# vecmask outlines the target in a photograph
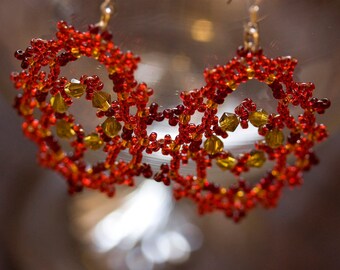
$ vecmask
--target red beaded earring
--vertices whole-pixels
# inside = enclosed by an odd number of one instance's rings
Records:
[[[82,32],[62,21],[58,23],[57,28],[56,39],[47,40],[33,39],[29,47],[25,51],[17,50],[15,56],[21,63],[23,70],[19,73],[12,73],[11,78],[17,88],[22,89],[24,93],[18,95],[15,101],[15,107],[24,119],[23,128],[25,135],[39,145],[39,160],[41,165],[58,171],[67,179],[70,193],[81,191],[83,187],[99,190],[113,196],[116,184],[133,185],[133,177],[142,174],[146,177],[152,177],[151,167],[142,163],[142,152],[147,144],[146,137],[146,125],[137,120],[139,116],[143,117],[143,111],[153,91],[144,84],[137,84],[134,78],[134,72],[140,59],[130,52],[124,53],[112,42],[112,35],[106,28],[114,8],[111,1],[105,1],[102,6],[102,14],[101,21],[96,25],[90,25],[88,31]],[[93,58],[106,67],[110,79],[113,83],[111,87],[117,96],[116,100],[111,100],[112,93],[107,92],[102,82],[98,76],[90,76],[84,75],[77,79],[71,79],[59,76],[62,67],[84,56]],[[85,98],[97,109],[97,117],[102,119],[102,124],[98,126],[95,131],[86,133],[80,123],[76,123],[74,116],[68,110],[74,99]],[[101,150],[107,155],[105,160],[92,165],[85,163],[84,154],[88,151]],[[68,140],[73,152],[68,153],[61,148],[60,140]],[[131,158],[129,162],[117,158],[119,153],[124,150],[130,154]],[[131,107],[137,107],[139,113],[133,116],[128,113]],[[41,111],[41,119],[36,119],[34,111]],[[49,72],[42,71],[44,67],[49,67]]]
[[[106,29],[113,9],[111,1],[105,1],[102,7],[102,20],[96,25],[90,26],[88,31],[80,32],[64,22],[59,22],[56,38],[51,40],[33,39],[30,46],[24,51],[17,51],[14,56],[21,61],[22,71],[11,76],[16,88],[24,91],[15,99],[15,108],[24,119],[23,128],[25,135],[38,144],[40,163],[61,173],[68,181],[71,193],[87,188],[99,190],[113,196],[116,184],[133,185],[135,176],[152,178],[167,185],[173,184],[176,199],[187,197],[198,203],[200,213],[220,211],[237,221],[258,204],[268,207],[275,206],[284,187],[302,184],[302,173],[318,162],[312,146],[328,137],[326,127],[316,122],[315,113],[323,114],[330,105],[328,99],[318,99],[312,96],[314,84],[295,82],[292,77],[297,60],[290,57],[267,58],[259,47],[259,36],[257,20],[258,6],[251,6],[251,19],[245,28],[244,46],[238,49],[237,54],[229,63],[204,72],[206,83],[201,89],[181,93],[182,104],[173,109],[159,110],[158,104],[148,102],[154,91],[145,84],[136,82],[134,75],[139,59],[130,52],[124,53],[113,43],[111,33]],[[232,113],[226,112],[219,118],[217,114],[219,105],[242,84],[249,80],[256,80],[268,85],[277,104],[277,111],[270,114],[261,109],[248,97]],[[106,67],[109,77],[113,84],[111,94],[98,76],[83,75],[75,80],[60,76],[61,67],[84,56],[93,58]],[[236,156],[226,150],[223,141],[240,125],[244,130],[250,125],[256,126],[263,139],[255,143],[253,150]],[[82,126],[68,110],[76,98],[86,98],[97,110],[97,117],[101,119],[101,124],[93,132],[85,132]],[[236,178],[236,184],[221,186],[207,178],[208,169],[216,165],[223,171],[230,171]],[[154,132],[148,134],[147,129],[154,121],[163,122],[167,118],[169,125],[179,127],[176,136],[165,135],[162,139]],[[263,166],[269,160],[275,164],[257,183],[250,184],[243,177],[245,172]],[[150,165],[143,162],[143,157],[157,152],[172,158],[170,164],[161,164],[159,172],[153,172]],[[106,154],[105,160],[91,165],[85,161],[84,154],[88,151],[101,150]],[[190,162],[196,165],[196,173],[184,175],[180,169]],[[303,112],[296,120],[290,111],[290,106],[300,107]],[[204,115],[200,124],[191,123],[191,118],[197,111]],[[72,150],[70,154],[61,148],[60,140],[68,140]],[[130,161],[118,159],[120,151],[126,151],[131,157]],[[41,111],[41,116],[38,120],[34,111]],[[289,163],[290,157],[294,157],[295,162]],[[43,71],[43,67],[49,67],[49,72]],[[134,107],[137,113],[130,113]]]
[[[239,48],[236,56],[224,66],[217,66],[211,70],[207,69],[204,73],[206,85],[198,90],[181,93],[184,115],[191,115],[198,111],[204,115],[200,124],[196,125],[190,122],[190,116],[179,122],[179,135],[176,144],[177,151],[172,151],[172,159],[169,173],[176,184],[174,192],[177,199],[184,197],[192,198],[198,205],[200,213],[220,211],[237,221],[258,204],[268,207],[275,207],[282,189],[287,186],[294,186],[302,184],[302,173],[319,162],[313,150],[313,146],[327,137],[326,127],[316,122],[315,113],[323,114],[330,105],[329,99],[317,99],[311,95],[315,87],[313,83],[294,82],[293,73],[298,61],[291,57],[280,57],[272,59],[265,56],[259,46],[259,36],[257,19],[258,7],[253,5],[250,9],[251,21],[245,26],[244,39],[244,46]],[[226,112],[219,119],[217,115],[218,108],[230,94],[237,90],[238,86],[250,80],[256,80],[268,85],[277,104],[277,111],[270,114],[260,108],[249,98],[244,99],[241,104],[236,107],[233,114]],[[224,148],[223,140],[240,125],[244,129],[248,128],[249,123],[258,129],[258,134],[264,138],[254,144],[254,150],[234,156]],[[235,177],[237,182],[229,186],[221,186],[207,179],[207,173],[214,163],[223,171],[230,171]],[[267,161],[271,161],[275,164],[258,183],[251,184],[243,178],[243,174],[254,168],[262,167]],[[180,175],[180,165],[188,163],[188,159],[196,163],[196,174]],[[303,113],[295,120],[290,111],[290,106],[302,108]],[[295,157],[295,163],[289,164],[289,157]]]

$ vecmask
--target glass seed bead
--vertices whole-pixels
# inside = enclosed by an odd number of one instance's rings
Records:
[[[253,79],[255,75],[255,73],[254,69],[253,69],[249,67],[246,69],[248,79]]]
[[[266,161],[265,153],[261,151],[255,150],[251,152],[250,151],[250,156],[247,162],[247,165],[251,167],[255,167],[258,168],[263,166]]]
[[[221,129],[224,131],[234,132],[238,126],[239,125],[239,121],[237,116],[235,115],[237,114],[229,113],[223,113],[219,121]]]
[[[87,147],[93,150],[97,150],[100,149],[103,144],[103,142],[97,133],[92,133],[84,138],[84,142]]]
[[[267,145],[271,147],[272,148],[276,148],[282,145],[284,141],[284,136],[283,132],[277,129],[272,129],[274,130],[270,130],[268,133],[265,137],[265,138]]]
[[[113,117],[109,117],[103,122],[102,127],[104,132],[107,136],[112,138],[118,134],[122,127],[122,125]]]
[[[79,49],[80,48],[75,47],[73,48],[71,48],[71,52],[74,57],[78,58],[82,57],[81,56]]]
[[[111,104],[111,95],[105,92],[99,91],[101,92],[95,92],[93,97],[92,102],[93,107],[97,108],[103,111],[107,111],[110,108]]]
[[[86,89],[86,85],[80,83],[80,81],[73,79],[72,78],[71,82],[67,83],[64,88],[65,91],[70,97],[79,98],[85,93]]]
[[[204,148],[207,152],[208,154],[213,155],[219,153],[223,151],[224,145],[222,141],[216,136],[213,135],[204,142]]]
[[[269,74],[267,78],[265,80],[266,85],[267,84],[271,84],[275,81],[276,77],[274,74]]]
[[[184,114],[184,113],[180,115],[179,118],[179,122],[184,125],[188,124],[190,122],[191,116],[187,114]]]
[[[50,103],[55,111],[59,113],[64,113],[68,110],[68,106],[64,100],[59,91],[55,96],[51,97],[50,102]]]
[[[266,124],[268,120],[268,116],[269,116],[267,112],[262,109],[258,110],[254,112],[251,112],[249,116],[249,120],[252,125],[256,127],[259,127]]]
[[[231,90],[235,91],[237,88],[237,83],[236,85],[235,81],[231,80],[226,83],[226,84]]]
[[[234,168],[237,163],[237,161],[234,157],[230,156],[226,158],[219,158],[216,160],[216,164],[223,170],[230,170]]]
[[[67,139],[72,138],[76,134],[72,127],[72,125],[66,121],[62,119],[63,120],[59,120],[56,125],[56,132],[57,136],[61,138],[65,138]]]

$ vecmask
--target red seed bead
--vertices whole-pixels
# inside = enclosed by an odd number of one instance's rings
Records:
[[[134,186],[134,178],[139,175],[167,185],[173,184],[175,199],[187,197],[196,203],[201,214],[218,211],[238,222],[255,206],[273,207],[277,205],[282,189],[287,186],[295,186],[302,184],[302,172],[319,163],[312,146],[326,138],[328,134],[325,126],[316,122],[315,113],[324,113],[330,106],[329,100],[313,98],[312,94],[315,87],[312,83],[296,83],[292,78],[297,61],[290,57],[267,58],[261,49],[253,52],[242,47],[238,49],[237,56],[227,63],[204,71],[205,85],[199,89],[179,93],[183,103],[159,113],[159,104],[148,102],[154,91],[144,83],[138,83],[133,76],[141,59],[130,52],[122,52],[112,41],[112,34],[94,25],[89,26],[88,31],[82,32],[62,21],[57,24],[56,38],[49,40],[33,39],[27,49],[15,51],[15,56],[21,63],[22,71],[10,75],[16,89],[22,89],[15,99],[14,107],[24,120],[22,127],[25,135],[39,146],[38,158],[41,165],[52,169],[63,175],[67,181],[70,193],[80,192],[85,188],[97,190],[111,196],[115,195],[116,185]],[[251,79],[268,84],[278,104],[277,109],[258,128],[258,134],[263,138],[254,144],[254,150],[235,156],[225,150],[224,143],[229,134],[220,127],[218,113],[227,96],[233,93],[239,85]],[[97,75],[81,75],[78,87],[84,90],[84,99],[97,108],[96,115],[100,122],[93,132],[86,131],[67,108],[74,105],[74,98],[69,90],[70,83],[78,84],[61,75],[62,67],[84,56],[93,58],[106,68],[112,87],[105,85]],[[250,98],[246,98],[235,109],[242,128],[248,128],[249,114],[261,109]],[[236,180],[230,185],[218,185],[209,178],[209,169],[217,164],[223,170],[229,170]],[[250,184],[244,179],[245,173],[260,164],[264,164],[268,160],[274,162],[273,168],[257,182]],[[152,155],[156,152],[170,158],[169,162],[161,165],[159,171],[154,174],[149,163],[143,163],[145,154]],[[149,132],[154,121],[168,123],[164,128],[174,126],[178,130],[174,134],[162,136],[156,132]],[[85,160],[88,151],[102,151],[105,156],[103,161],[92,164]],[[273,141],[284,134],[289,134],[282,145],[274,145],[264,138],[270,133]],[[302,113],[296,120],[290,112],[291,105],[301,107]],[[183,174],[182,165],[194,163],[195,172]],[[198,123],[191,123],[192,116],[198,112],[203,115]],[[121,151],[130,156],[126,161],[119,158]],[[69,143],[70,151],[61,148],[65,143]],[[290,156],[295,156],[295,163],[289,164]],[[38,110],[41,116],[35,120]]]

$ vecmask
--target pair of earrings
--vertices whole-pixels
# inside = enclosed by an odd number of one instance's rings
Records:
[[[112,34],[106,29],[114,8],[111,1],[106,0],[102,6],[102,17],[98,24],[89,26],[88,31],[82,32],[62,21],[57,24],[56,38],[50,40],[32,39],[27,49],[16,51],[15,56],[21,63],[22,71],[11,73],[15,88],[24,90],[16,97],[14,106],[24,120],[22,127],[25,135],[37,144],[39,149],[38,156],[40,164],[61,173],[68,182],[70,193],[78,192],[86,188],[99,190],[110,196],[114,196],[116,185],[134,186],[134,177],[152,178],[167,185],[173,184],[175,199],[186,197],[195,201],[201,214],[220,210],[236,222],[258,204],[268,207],[275,207],[283,187],[301,185],[303,173],[319,162],[313,150],[314,145],[327,137],[326,127],[316,122],[316,114],[323,114],[330,105],[329,100],[313,97],[314,84],[295,82],[292,76],[298,60],[290,57],[267,58],[259,47],[259,36],[257,19],[258,5],[250,8],[250,21],[244,29],[244,45],[238,49],[235,57],[225,65],[204,70],[205,84],[201,89],[181,92],[180,97],[183,102],[174,108],[161,110],[157,103],[149,103],[154,91],[144,83],[138,83],[133,76],[141,59],[130,52],[123,52],[112,42]],[[234,113],[226,112],[221,117],[217,116],[218,108],[239,86],[249,80],[255,80],[267,84],[277,105],[277,111],[270,114],[260,108],[249,98],[244,99],[235,109]],[[98,76],[83,75],[79,78],[73,79],[60,76],[61,68],[82,57],[94,58],[105,67],[113,86],[105,86]],[[249,125],[255,126],[263,139],[256,142],[252,151],[235,156],[225,150],[223,141],[239,126],[245,130]],[[97,116],[101,122],[93,132],[86,132],[69,111],[75,99],[84,98],[97,109]],[[235,184],[221,186],[207,179],[208,170],[216,164],[222,171],[228,171],[236,177]],[[174,136],[166,135],[160,138],[155,131],[149,134],[147,130],[153,123],[167,121],[170,126],[177,127],[178,133]],[[251,184],[243,178],[245,172],[264,166],[270,160],[274,165],[257,183]],[[172,160],[161,165],[157,172],[152,170],[151,165],[143,162],[143,158],[158,152]],[[101,151],[105,153],[106,159],[95,164],[88,164],[84,158],[86,151]],[[180,169],[190,162],[195,164],[196,172],[185,176]],[[68,153],[62,149],[60,140],[68,140],[73,152]],[[200,124],[193,123],[190,117],[197,112],[203,114]],[[289,110],[292,106],[301,108],[302,113],[295,119]],[[130,155],[129,161],[118,159],[122,150]],[[38,120],[34,111],[39,111],[41,115]],[[291,156],[295,161],[290,164]],[[133,107],[136,113],[130,113]]]

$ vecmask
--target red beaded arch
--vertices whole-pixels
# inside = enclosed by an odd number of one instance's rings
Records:
[[[288,185],[292,186],[302,183],[302,173],[318,162],[312,147],[327,137],[326,127],[316,122],[315,113],[323,113],[331,105],[327,99],[318,99],[311,96],[315,86],[311,83],[298,83],[293,81],[293,74],[297,61],[289,57],[271,59],[264,56],[261,50],[255,53],[239,49],[236,57],[224,66],[218,66],[205,72],[206,85],[198,90],[181,93],[182,104],[173,109],[159,110],[158,104],[148,102],[154,91],[145,84],[135,82],[134,75],[139,59],[130,52],[123,53],[114,44],[110,33],[92,25],[87,32],[81,32],[63,22],[59,22],[56,38],[51,40],[33,39],[30,46],[24,51],[17,51],[15,57],[21,61],[22,71],[11,76],[16,88],[24,91],[16,97],[15,107],[24,119],[23,128],[25,135],[39,145],[39,160],[42,165],[60,172],[68,181],[71,193],[79,191],[84,187],[101,190],[112,197],[116,184],[133,185],[135,176],[142,175],[168,185],[173,181],[175,198],[189,197],[197,203],[201,214],[218,210],[237,221],[258,203],[268,207],[275,206],[282,188]],[[218,107],[242,83],[253,78],[268,85],[278,103],[277,111],[269,115],[258,108],[252,100],[246,98],[235,110],[235,114],[226,114],[220,120],[217,115]],[[60,76],[60,68],[83,56],[94,58],[106,67],[113,86],[110,94],[104,91],[104,85],[98,77],[84,75],[76,82]],[[222,140],[240,124],[242,128],[247,128],[249,123],[258,127],[259,134],[265,139],[254,144],[254,150],[235,157],[224,149]],[[93,133],[86,134],[82,127],[68,111],[75,98],[79,98],[83,95],[98,109],[97,117],[104,120]],[[229,170],[238,179],[232,186],[220,186],[207,179],[207,171],[216,161],[223,170]],[[260,167],[267,160],[276,161],[274,166],[258,183],[250,185],[241,175],[253,167]],[[178,134],[174,137],[167,135],[163,138],[157,138],[155,131],[148,135],[147,128],[155,121],[160,122],[167,119],[171,126],[178,126]],[[170,164],[162,164],[158,172],[154,174],[149,164],[143,163],[143,157],[158,152],[171,157]],[[91,165],[84,160],[84,153],[90,149],[103,149],[107,157],[104,161]],[[185,176],[180,173],[180,168],[192,160],[196,165],[196,173]],[[61,138],[68,138],[73,151],[70,155],[63,150],[53,131]],[[304,112],[296,119],[290,114],[289,105],[299,106]],[[191,116],[196,112],[203,113],[202,123],[198,124],[191,123]],[[117,158],[121,151],[128,151],[132,158],[129,162]],[[289,155],[295,156],[295,163],[291,165],[286,161]],[[42,115],[38,120],[34,113],[39,110]],[[49,74],[41,69],[45,66],[49,67]],[[289,136],[284,136],[283,129],[289,130]],[[135,114],[130,113],[132,107],[138,109]],[[115,99],[111,102],[111,95],[115,94]]]

